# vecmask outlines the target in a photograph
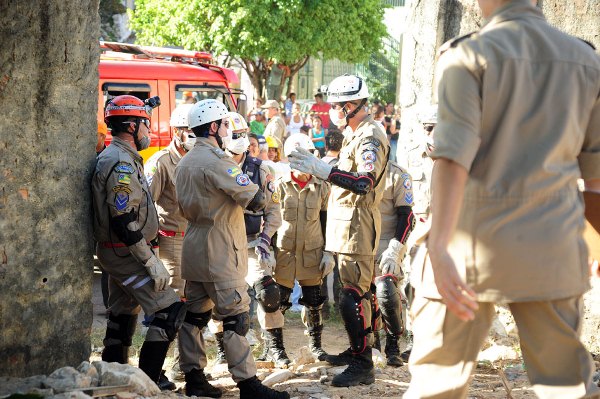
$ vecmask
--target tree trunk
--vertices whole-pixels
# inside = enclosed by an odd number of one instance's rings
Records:
[[[272,64],[272,62],[266,62],[261,59],[257,60],[247,59],[241,59],[240,62],[245,70],[248,74],[252,83],[254,90],[254,98],[265,101],[266,97],[266,86]]]
[[[92,316],[91,300],[93,274],[90,178],[94,167],[97,124],[96,119],[98,92],[99,29],[98,0],[41,0],[36,2],[0,1],[0,36],[3,40],[0,55],[0,198],[0,348],[0,375],[11,376],[46,374],[61,366],[77,366],[81,361],[89,359]]]

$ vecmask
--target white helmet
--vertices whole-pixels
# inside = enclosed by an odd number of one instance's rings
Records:
[[[193,128],[202,125],[215,121],[221,120],[227,117],[229,112],[225,105],[221,102],[214,99],[205,99],[193,104],[189,112],[189,128]]]
[[[358,76],[345,74],[334,79],[329,85],[327,91],[327,103],[342,103],[359,99],[369,98],[369,94],[366,82]]]
[[[293,150],[294,151],[298,147],[300,147],[312,152],[312,151],[316,149],[311,139],[306,135],[301,133],[296,133],[298,134],[293,134],[286,139],[284,146],[284,153],[287,158]]]
[[[246,121],[243,117],[243,116],[236,112],[229,112],[229,125],[228,132],[230,133],[241,130],[246,130],[248,129],[248,125]]]
[[[172,111],[170,119],[170,127],[179,127],[188,128],[189,124],[189,114],[192,104],[181,104]]]
[[[431,105],[424,107],[420,113],[420,122],[423,124],[437,124],[437,118],[438,106],[436,103],[435,105]]]

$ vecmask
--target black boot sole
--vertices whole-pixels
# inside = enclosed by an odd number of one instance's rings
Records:
[[[353,379],[349,381],[346,381],[336,382],[335,377],[333,378],[332,383],[331,385],[335,387],[347,387],[361,385],[370,385],[374,383],[375,379],[374,375],[370,375],[365,377],[361,379]]]

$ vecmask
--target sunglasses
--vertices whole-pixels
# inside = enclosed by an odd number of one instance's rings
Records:
[[[140,122],[144,124],[149,130],[150,128],[150,120],[147,118],[140,118]]]
[[[246,137],[248,135],[244,132],[241,132],[237,133],[232,133],[232,139],[236,140],[237,139]]]

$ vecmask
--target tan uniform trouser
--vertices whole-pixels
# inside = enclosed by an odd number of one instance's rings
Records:
[[[249,311],[249,305],[250,301],[245,284],[233,288],[229,288],[230,283],[201,282],[187,281],[185,288],[185,295],[187,299],[188,311],[196,313],[204,313],[212,309],[212,316],[215,320],[222,321],[225,317],[233,316]],[[238,382],[256,376],[256,368],[249,343],[244,336],[239,335],[233,331],[224,331],[223,341],[229,370],[234,381]],[[186,322],[182,327],[179,334],[180,368],[185,374],[193,369],[205,369],[207,362],[204,342],[201,329]]]
[[[181,298],[184,296],[184,288],[185,282],[181,277],[181,256],[183,237],[179,236],[167,237],[163,236],[159,236],[159,256],[161,260],[171,276],[169,284]]]
[[[141,307],[147,315],[151,315],[179,301],[179,297],[172,288],[168,287],[165,291],[154,292],[154,282],[143,265],[132,256],[127,248],[106,248],[97,243],[96,253],[104,271],[110,275],[108,284],[109,294],[108,303],[111,314],[116,315],[138,315]],[[145,337],[145,341],[168,341],[166,334],[162,328],[151,325]]]
[[[579,339],[583,315],[583,300],[580,296],[560,300],[532,302],[510,303],[509,307],[513,315],[519,332],[521,348],[529,379],[537,396],[543,399],[598,398],[598,388],[591,382],[595,368],[592,358]],[[474,321],[463,322],[451,313],[441,301],[431,300],[416,296],[412,306],[414,344],[410,358],[409,369],[412,376],[409,388],[404,395],[404,399],[429,398],[443,399],[466,398],[469,380],[479,352],[486,338],[495,314],[494,303],[480,302]]]
[[[342,287],[350,286],[356,289],[363,295],[369,290],[374,276],[374,263],[375,257],[371,255],[364,255],[344,254],[340,253],[338,256],[338,264],[340,275],[340,280]]]
[[[246,277],[246,281],[250,286],[254,286],[254,283],[265,276],[272,276],[273,272],[271,268],[266,268],[261,265],[255,252],[255,248],[248,248],[248,273]],[[284,317],[280,310],[270,313],[265,312],[260,304],[258,304],[256,309],[257,317],[262,330],[267,329],[282,328],[284,324]],[[272,250],[270,255],[274,257]]]

